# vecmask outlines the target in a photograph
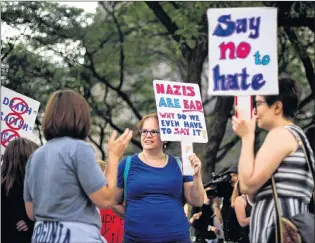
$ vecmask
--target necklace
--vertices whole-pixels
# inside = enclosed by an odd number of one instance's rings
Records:
[[[157,164],[153,164],[154,167],[160,167],[166,163],[168,158],[169,157],[165,154],[164,153],[164,157],[163,161]],[[144,160],[146,163],[147,164],[151,165],[145,156],[143,152],[141,153],[144,159]]]

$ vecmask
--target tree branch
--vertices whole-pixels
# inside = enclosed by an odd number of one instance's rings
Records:
[[[114,11],[109,11],[105,5],[104,2],[99,2],[105,11],[112,16],[113,19],[119,35],[120,49],[120,82],[117,88],[119,90],[121,90],[124,80],[124,62],[125,58],[124,53],[124,35],[121,29],[117,19],[115,16],[115,15]]]
[[[3,54],[3,56],[1,58],[1,62],[3,62],[6,57],[13,51],[14,47],[14,45],[12,43],[8,42],[9,48],[7,52]],[[4,49],[2,46],[1,51],[2,54],[4,50]]]
[[[41,123],[38,118],[37,116],[35,121],[36,127],[38,131],[38,136],[42,147],[43,143],[43,140],[41,132],[41,128],[39,127],[41,127]]]
[[[216,159],[216,163],[217,163],[223,159],[230,150],[232,148],[240,141],[239,135],[238,137],[237,135],[233,137],[231,141],[221,147],[218,151],[219,154],[220,152],[220,154]]]
[[[145,2],[162,24],[168,31],[176,42],[180,43],[180,36],[177,34],[176,33],[179,29],[178,27],[172,20],[169,16],[163,9],[159,2],[155,2],[147,1]],[[185,53],[191,51],[191,49],[185,42],[182,50],[184,54]]]
[[[313,94],[315,93],[314,90],[314,68],[312,64],[312,62],[306,51],[302,48],[301,47],[297,37],[294,31],[289,27],[286,27],[284,28],[292,44],[300,58],[303,64],[305,71],[307,79]]]
[[[302,101],[301,101],[299,105],[298,110],[301,110],[303,108],[312,101],[314,100],[314,97],[312,93],[311,94]]]

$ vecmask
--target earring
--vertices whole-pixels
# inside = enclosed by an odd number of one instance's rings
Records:
[[[163,146],[164,148],[165,150],[166,148],[166,144],[165,142]]]

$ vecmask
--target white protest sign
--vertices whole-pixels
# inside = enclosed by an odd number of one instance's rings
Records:
[[[162,141],[188,141],[191,143],[206,143],[208,139],[202,102],[199,86],[196,84],[158,80],[154,80],[153,83],[158,117],[159,119],[160,135]]]
[[[250,120],[252,117],[253,107],[254,109],[253,104],[251,96],[236,96],[234,102],[235,105],[238,109],[238,113],[237,111],[236,113],[236,117],[239,117],[239,114],[240,112],[245,120]]]
[[[5,87],[1,86],[1,154],[3,155],[6,147],[8,143],[12,140],[16,138],[21,137],[31,138],[33,128],[40,104],[39,102],[35,100],[16,92]]]
[[[277,8],[256,8],[233,8],[211,9],[207,11],[209,27],[209,83],[208,94],[219,96],[234,96],[267,95],[278,94],[278,71],[277,48]]]
[[[191,143],[181,142],[181,152],[183,164],[183,174],[186,175],[192,175],[194,174],[194,170],[189,159],[189,157],[192,153],[193,155],[193,144]]]

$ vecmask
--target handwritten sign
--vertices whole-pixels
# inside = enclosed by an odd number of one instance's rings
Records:
[[[159,123],[161,139],[163,141],[179,141],[188,140],[192,143],[206,143],[208,139],[206,127],[202,102],[199,87],[197,84],[173,82],[172,81],[154,80],[153,83],[156,102],[157,112],[159,119]]]
[[[31,138],[32,134],[33,126],[35,122],[40,103],[39,102],[5,87],[1,86],[1,154],[3,155],[6,147],[9,142],[14,139],[20,137],[27,137]]]
[[[251,96],[237,96],[235,97],[234,98],[234,104],[238,109],[239,110],[235,112],[236,117],[238,117],[240,116],[240,112],[244,119],[249,120],[252,118],[253,106],[253,102]]]
[[[109,243],[119,243],[123,242],[124,224],[124,220],[122,219],[111,210],[109,209],[102,209],[100,210],[101,214],[101,219],[102,223],[101,234],[106,240]]]
[[[207,13],[209,26],[209,84],[208,95],[239,96],[244,95],[248,96],[253,95],[265,95],[278,94],[278,71],[277,48],[277,8],[238,8],[208,9]]]
[[[183,175],[189,175],[193,176],[194,174],[194,170],[189,159],[189,157],[192,153],[193,155],[193,144],[188,142],[183,142],[182,140],[181,145],[181,152],[183,164]]]

